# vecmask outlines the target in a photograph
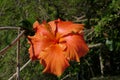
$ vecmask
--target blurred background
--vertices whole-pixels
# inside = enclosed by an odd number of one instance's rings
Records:
[[[120,80],[120,1],[118,0],[0,0],[0,27],[6,27],[10,26],[15,27],[20,27],[23,29],[27,30],[27,31],[24,36],[23,35],[20,39],[20,66],[22,66],[29,60],[29,56],[28,51],[29,46],[27,42],[26,36],[28,35],[32,35],[32,25],[34,21],[38,20],[41,22],[45,20],[45,21],[49,21],[57,19],[73,21],[73,22],[85,24],[85,39],[88,45],[93,45],[95,46],[91,47],[89,53],[84,57],[80,59],[81,61],[80,63],[72,62],[70,62],[71,65],[64,73],[59,79],[55,76],[50,74],[42,74],[43,66],[39,64],[39,61],[30,62],[20,73],[20,80]],[[16,71],[16,55],[17,47],[18,46],[14,45],[3,54],[1,55],[0,53],[0,80],[8,80]],[[17,30],[11,30],[0,30],[0,50],[1,50],[12,42],[18,35]],[[98,44],[103,44],[101,45],[96,45]],[[16,78],[11,79],[15,80]]]

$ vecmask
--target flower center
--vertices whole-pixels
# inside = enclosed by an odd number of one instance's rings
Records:
[[[59,42],[59,39],[55,39],[52,41],[56,44],[60,43]]]

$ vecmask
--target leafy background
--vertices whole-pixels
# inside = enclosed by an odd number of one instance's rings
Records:
[[[41,22],[44,20],[48,21],[60,18],[60,19],[73,21],[77,23],[84,23],[85,25],[85,38],[87,43],[90,44],[102,43],[103,45],[104,46],[97,47],[90,49],[89,53],[83,58],[81,58],[81,62],[80,63],[70,62],[70,64],[72,64],[64,73],[59,79],[55,76],[50,74],[42,74],[43,66],[38,63],[40,62],[36,61],[31,63],[24,69],[20,72],[20,80],[56,80],[63,79],[66,75],[70,74],[71,76],[68,77],[63,80],[113,80],[119,80],[120,78],[120,1],[118,0],[65,0],[67,1],[61,0],[0,0],[0,25],[1,27],[14,26],[18,26],[23,28],[24,29],[31,30],[32,29],[32,25],[35,20],[39,20]],[[6,80],[15,73],[16,69],[16,45],[11,48],[4,54],[0,56],[0,80]],[[0,30],[0,50],[1,50],[17,37],[17,31],[13,30]],[[24,65],[24,64],[29,58],[28,50],[29,46],[27,43],[26,36],[23,36],[20,41],[21,41],[20,50],[20,66]],[[103,64],[103,73],[101,73],[101,67],[100,63],[102,62]],[[30,34],[31,32],[29,31],[26,35]],[[99,58],[102,57],[102,59]]]

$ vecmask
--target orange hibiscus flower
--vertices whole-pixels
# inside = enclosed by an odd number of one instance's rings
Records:
[[[29,51],[30,55],[30,58],[33,60],[40,60],[40,63],[46,68],[42,71],[44,72],[51,73],[55,75],[60,76],[69,65],[69,61],[71,60],[75,60],[75,61],[79,62],[79,58],[84,56],[89,50],[88,47],[85,42],[83,37],[83,33],[84,25],[82,24],[76,24],[72,22],[68,21],[62,21],[58,19],[58,20],[51,21],[47,23],[45,22],[44,21],[41,25],[37,20],[33,25],[33,27],[35,31],[35,35],[33,36],[28,36],[28,38],[30,45]]]

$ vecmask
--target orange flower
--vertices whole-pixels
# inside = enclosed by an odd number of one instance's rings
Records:
[[[89,50],[88,47],[85,42],[83,37],[83,33],[84,25],[82,24],[76,24],[72,22],[68,21],[62,21],[58,19],[59,20],[55,20],[47,23],[45,22],[44,21],[41,25],[37,20],[33,25],[33,27],[35,31],[35,35],[33,36],[28,36],[28,38],[30,45],[31,45],[29,49],[30,57],[33,60],[40,60],[40,63],[46,68],[42,71],[45,72],[55,74],[55,75],[60,76],[69,65],[69,61],[71,60],[75,60],[75,61],[79,62],[79,58],[84,56]]]

